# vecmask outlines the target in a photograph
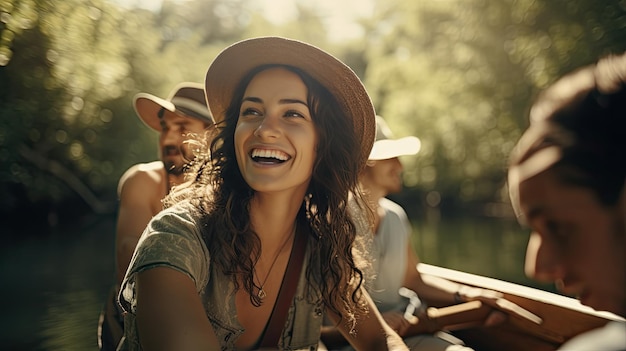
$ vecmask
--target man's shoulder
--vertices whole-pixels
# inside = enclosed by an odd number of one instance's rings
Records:
[[[400,205],[393,201],[388,199],[384,197],[379,200],[379,205],[389,212],[395,213],[402,216],[406,216],[406,213],[404,209]]]
[[[137,173],[144,173],[159,172],[164,171],[164,165],[162,161],[151,161],[153,162],[143,163],[139,163],[132,166],[124,173],[128,173],[132,174]]]
[[[154,162],[136,164],[128,168],[120,178],[120,183],[123,183],[126,179],[130,179],[134,177],[161,177],[165,176],[165,169],[164,164],[160,161],[152,161]]]
[[[123,187],[127,184],[135,184],[142,185],[142,187],[156,187],[161,188],[161,184],[165,185],[165,180],[166,174],[164,164],[160,161],[152,161],[154,162],[136,164],[127,169],[121,177],[118,183],[118,195],[122,193]]]

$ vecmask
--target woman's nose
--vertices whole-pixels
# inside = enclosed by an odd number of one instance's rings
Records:
[[[279,122],[279,118],[270,115],[266,115],[261,121],[255,130],[254,135],[261,138],[274,138],[279,136],[281,132]]]

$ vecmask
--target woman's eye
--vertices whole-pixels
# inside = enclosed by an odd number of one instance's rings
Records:
[[[243,109],[241,113],[242,116],[256,116],[261,114],[256,110],[251,108],[245,108],[247,109]]]
[[[290,110],[291,111],[287,111],[285,114],[286,117],[298,117],[303,118],[304,116],[300,113],[296,111]]]

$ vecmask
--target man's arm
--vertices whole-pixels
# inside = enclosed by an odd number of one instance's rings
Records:
[[[120,198],[116,230],[116,249],[117,283],[119,285],[123,279],[139,239],[151,218],[162,208],[160,204],[161,197],[165,195],[164,187],[161,183],[159,177],[152,173],[136,170],[129,170],[130,174],[124,175],[120,181]]]
[[[425,281],[417,269],[417,265],[420,261],[417,255],[412,249],[412,245],[407,245],[407,263],[404,281],[404,286],[418,293],[420,299],[424,301],[430,306],[437,307],[446,306],[462,302],[456,294],[461,286],[458,284],[447,280],[430,277]]]
[[[438,307],[443,307],[462,303],[464,302],[477,300],[491,307],[492,311],[484,320],[484,325],[489,326],[498,325],[506,320],[506,315],[497,308],[498,304],[498,300],[502,297],[501,293],[491,290],[471,287],[438,277],[430,276],[422,276],[417,269],[417,265],[420,261],[410,245],[408,247],[406,272],[404,286],[416,292],[423,301],[429,306]],[[429,322],[426,317],[425,321]]]

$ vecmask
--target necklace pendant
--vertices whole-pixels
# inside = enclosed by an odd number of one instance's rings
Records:
[[[264,299],[267,295],[263,288],[261,287],[258,292],[257,295],[260,299]]]

